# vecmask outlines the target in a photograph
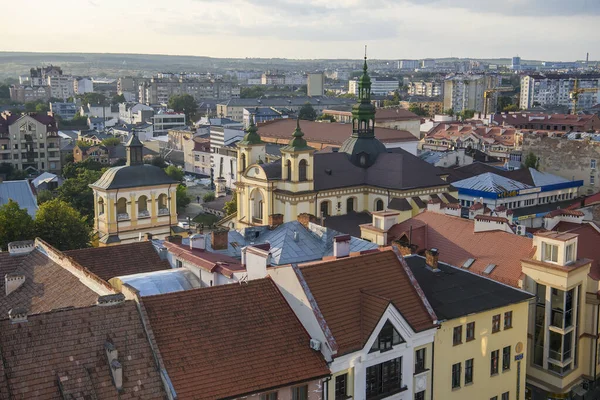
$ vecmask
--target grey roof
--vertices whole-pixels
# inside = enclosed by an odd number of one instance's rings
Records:
[[[569,182],[570,180],[564,178],[559,176],[548,173],[538,171],[533,168],[528,168],[534,183],[536,187],[556,184],[561,183]]]
[[[279,159],[275,161],[270,163],[261,165],[261,166],[267,177],[267,179],[272,180],[277,180],[282,178],[281,171],[282,166],[282,161],[283,160]]]
[[[406,261],[437,316],[440,321],[448,320],[505,306],[522,302],[531,299],[533,295],[526,292],[444,263],[438,263],[439,271],[434,271],[426,265],[425,257],[413,255],[405,258]]]
[[[372,217],[370,213],[366,212],[353,212],[345,215],[335,216],[329,216],[324,219],[324,225],[327,227],[352,236],[360,237],[361,234],[359,225],[371,223],[372,221]]]
[[[223,211],[224,206],[226,202],[228,202],[233,198],[233,194],[228,194],[228,195],[220,197],[218,197],[214,200],[209,202],[203,203],[202,206],[205,209],[210,209],[219,211]]]
[[[16,181],[8,181],[0,182],[0,206],[7,204],[11,199],[19,204],[19,207],[26,209],[29,214],[34,218],[38,208],[37,201],[34,195],[28,180],[18,180]]]
[[[388,208],[393,210],[404,211],[412,210],[412,207],[406,198],[392,198],[388,205]]]
[[[185,268],[178,268],[180,269],[156,271],[123,276],[114,278],[133,287],[138,290],[141,296],[147,296],[182,291],[201,287],[201,283],[197,276],[189,270]]]
[[[152,186],[168,184],[174,184],[178,183],[168,176],[161,168],[150,165],[137,165],[133,166],[121,166],[109,168],[102,176],[99,180],[92,184],[91,187],[107,190],[123,188]]]
[[[54,181],[59,182],[59,177],[55,174],[53,174],[49,172],[45,172],[40,175],[34,179],[32,181],[33,186],[37,189],[40,184],[49,182]]]
[[[455,182],[452,185],[459,189],[470,189],[493,193],[502,193],[508,191],[531,188],[531,186],[512,179],[508,178],[490,172]]]
[[[434,164],[440,161],[442,157],[444,154],[444,152],[427,151],[419,155],[419,159],[420,158],[430,164]]]
[[[306,97],[273,98],[235,98],[219,104],[225,104],[229,106],[242,107],[254,107],[258,106],[275,107],[301,106],[308,102],[314,106],[319,105],[327,106],[336,105],[351,104],[356,103],[354,99],[333,98],[325,97],[321,97],[317,98],[304,96]]]

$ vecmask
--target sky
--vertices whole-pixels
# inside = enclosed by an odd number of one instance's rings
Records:
[[[368,45],[370,59],[413,59],[431,57],[507,58],[518,55],[525,59],[567,61],[585,58],[586,52],[590,52],[590,60],[600,60],[600,0],[177,0],[24,0],[21,6],[13,7],[0,26],[0,51],[125,53],[187,55],[233,58],[253,57],[270,58],[362,58],[364,44]]]

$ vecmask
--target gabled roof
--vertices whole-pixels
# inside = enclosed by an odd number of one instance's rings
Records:
[[[218,399],[239,397],[330,375],[321,353],[310,349],[309,344],[310,338],[271,279],[267,278],[240,284],[225,285],[147,297],[142,298],[161,355],[174,388],[180,400],[193,399]],[[194,340],[180,340],[183,336]]]
[[[462,180],[453,182],[453,186],[459,189],[468,189],[482,191],[492,193],[503,193],[509,191],[532,188],[530,186],[522,183],[490,172]]]
[[[135,165],[133,166],[121,166],[109,168],[102,176],[101,178],[90,186],[94,188],[107,190],[136,187],[142,187],[174,184],[178,183],[168,176],[161,168],[151,165]]]
[[[522,275],[521,266],[521,259],[531,258],[535,252],[532,239],[514,234],[501,231],[474,232],[474,221],[462,218],[426,211],[412,218],[394,226],[388,231],[388,237],[390,241],[409,235],[412,225],[412,244],[419,246],[417,252],[433,248],[439,249],[439,260],[455,266],[461,266],[469,259],[475,259],[468,271],[482,275],[486,267],[491,264],[496,264],[496,268],[488,275],[492,279],[516,287]]]
[[[25,208],[30,216],[35,217],[36,213],[38,209],[37,200],[33,193],[30,183],[26,180],[18,180],[16,181],[8,181],[0,182],[0,206],[7,204],[11,199],[19,204],[19,208]]]
[[[394,251],[388,249],[363,255],[313,263],[300,266],[300,273],[325,320],[338,346],[337,356],[363,349],[366,340],[375,327],[387,305],[392,304],[416,333],[435,327],[435,315],[427,309],[426,300],[421,294],[420,289],[409,270],[404,268],[401,261]],[[363,312],[369,310],[368,314],[363,319]],[[379,297],[378,301],[372,297]]]
[[[434,271],[427,265],[424,257],[413,255],[405,258],[414,275],[439,319],[444,320],[457,318],[529,300],[533,295],[456,267],[443,263],[438,263],[438,271]]]
[[[6,386],[0,381],[0,393],[9,387],[12,398],[47,400],[64,399],[91,399],[106,400],[119,398],[162,399],[166,398],[158,370],[134,301],[127,301],[123,304],[110,306],[94,306],[56,311],[27,317],[29,321],[21,323],[12,323],[8,320],[0,321],[0,345],[4,367],[6,367]],[[119,394],[113,384],[105,350],[105,344],[107,340],[112,342],[118,353],[118,360],[123,370],[123,390]]]
[[[162,260],[158,254],[150,241],[143,241],[124,245],[81,249],[67,251],[63,252],[90,271],[106,281],[114,277],[156,271],[171,269],[170,265],[167,260]]]

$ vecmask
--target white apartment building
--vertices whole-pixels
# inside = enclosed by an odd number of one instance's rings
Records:
[[[419,68],[420,66],[420,61],[418,60],[399,60],[398,63],[398,68],[401,69],[414,70]]]
[[[441,82],[429,81],[418,81],[414,82],[410,82],[408,85],[408,95],[418,96],[437,97],[442,95],[443,90],[443,86]]]
[[[309,73],[307,79],[307,96],[324,96],[324,73]]]
[[[381,78],[371,77],[371,94],[378,95],[386,95],[399,89],[399,81],[395,79],[391,78]],[[354,79],[349,81],[349,93],[356,95],[358,95],[358,79]]]
[[[576,78],[578,81],[578,87],[584,89],[599,89],[595,92],[591,91],[578,94],[577,110],[582,110],[589,109],[600,102],[600,75],[598,74],[577,76],[564,74],[532,74],[521,77],[521,84],[520,107],[526,109],[539,105],[560,105],[572,107],[572,101],[569,93],[574,89]]]
[[[73,85],[74,93],[80,95],[87,93],[93,92],[94,90],[93,81],[89,78],[75,78],[73,81]]]
[[[473,110],[476,112],[484,112],[484,90],[498,87],[498,76],[494,75],[458,75],[447,78],[444,82],[443,97],[444,109],[453,109],[456,114],[465,110]],[[490,109],[494,109],[494,105],[490,104]]]
[[[171,112],[159,112],[152,117],[154,136],[166,135],[170,129],[174,129],[186,127],[186,121],[185,114],[181,113]]]

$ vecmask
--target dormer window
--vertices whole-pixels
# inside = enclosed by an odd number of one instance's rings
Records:
[[[371,352],[378,351],[384,351],[392,349],[394,345],[396,345],[404,342],[404,340],[395,328],[392,323],[388,320],[383,327],[380,332],[375,342],[371,348]]]
[[[558,246],[545,242],[543,242],[542,251],[542,260],[547,262],[551,262],[555,263],[558,262]]]
[[[571,263],[571,262],[575,261],[575,245],[576,244],[572,243],[566,246],[565,255],[565,264]]]

